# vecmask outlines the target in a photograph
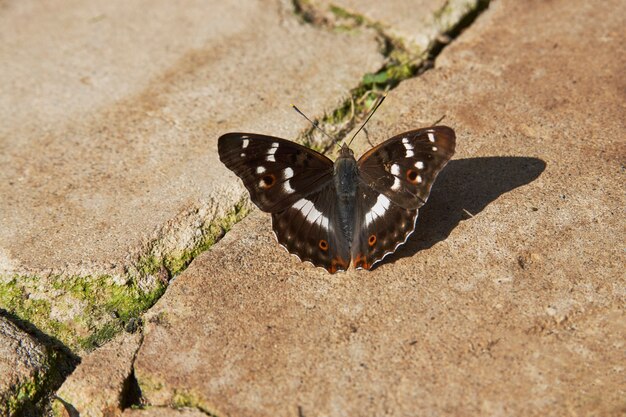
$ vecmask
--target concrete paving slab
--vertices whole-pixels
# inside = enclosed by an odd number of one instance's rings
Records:
[[[234,228],[217,246],[201,256],[172,284],[147,317],[146,333],[135,363],[135,373],[147,402],[163,406],[181,394],[215,415],[287,416],[390,415],[612,415],[623,413],[626,324],[623,237],[624,130],[623,77],[626,55],[621,38],[624,3],[616,0],[594,5],[581,0],[521,3],[511,0],[495,1],[474,26],[440,55],[435,69],[418,78],[401,83],[369,127],[369,138],[376,143],[404,129],[427,125],[442,116],[458,133],[458,153],[435,185],[429,203],[422,209],[417,231],[405,247],[372,272],[356,271],[333,275],[299,262],[274,243],[268,216],[257,211]]]
[[[145,410],[141,409],[128,409],[123,412],[122,416],[125,417],[206,417],[206,414],[196,409],[185,408],[177,409],[168,408],[160,407],[151,407]]]
[[[183,252],[196,244],[203,224],[227,213],[243,196],[243,189],[217,159],[216,137],[230,130],[251,130],[294,138],[307,124],[288,107],[294,101],[318,112],[333,108],[366,72],[376,71],[382,63],[374,33],[363,29],[353,33],[332,33],[299,22],[289,1],[233,3],[216,1],[188,1],[183,7],[170,2],[66,1],[52,5],[31,1],[6,1],[0,13],[1,62],[0,111],[4,121],[0,129],[0,273],[123,276],[139,255],[151,248],[154,255]]]
[[[407,46],[418,51],[425,52],[433,42],[455,25],[469,12],[479,7],[480,0],[392,0],[383,2],[372,0],[313,0],[309,2],[323,18],[337,25],[341,25],[342,20],[349,16],[356,16],[376,25],[392,38],[400,40]]]
[[[126,402],[131,395],[132,387],[129,382],[131,378],[133,361],[141,340],[141,331],[133,334],[123,332],[104,346],[84,356],[75,370],[64,382],[55,395],[53,406],[54,414],[59,417],[64,416],[70,417],[76,413],[81,416],[98,417],[109,417],[122,415],[122,409],[129,406]]]
[[[50,375],[52,366],[51,355],[47,348],[41,343],[27,333],[20,329],[4,317],[0,316],[0,416],[12,416],[32,407],[37,398],[42,396],[46,387],[46,383],[51,379]]]

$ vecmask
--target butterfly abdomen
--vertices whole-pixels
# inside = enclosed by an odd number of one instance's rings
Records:
[[[355,217],[355,202],[356,202],[358,170],[355,158],[350,154],[341,156],[335,161],[334,168],[335,174],[334,178],[338,204],[337,206],[339,221],[342,233],[347,241],[351,242],[353,237]]]

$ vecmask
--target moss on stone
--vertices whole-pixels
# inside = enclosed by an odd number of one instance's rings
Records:
[[[66,359],[61,357],[59,353],[53,349],[47,349],[45,360],[41,365],[41,367],[30,376],[30,378],[19,382],[1,395],[0,396],[0,415],[43,415],[48,406],[46,399],[49,392],[57,388],[68,370],[62,371],[58,368],[68,365]]]
[[[172,399],[172,404],[174,408],[194,408],[201,411],[209,416],[217,417],[216,410],[211,406],[200,396],[191,391],[187,390],[176,390]]]
[[[134,269],[135,273],[127,275],[125,283],[121,284],[111,276],[51,276],[45,277],[16,275],[0,281],[0,307],[57,339],[73,350],[89,351],[105,343],[130,324],[138,322],[142,313],[152,306],[164,292],[167,285],[167,278],[182,272],[196,256],[209,248],[249,212],[249,202],[242,200],[223,217],[203,227],[201,238],[194,247],[160,257],[153,254],[148,254],[140,258]],[[160,276],[164,270],[167,276],[162,279],[153,279],[150,285],[140,287],[139,282],[150,276]]]

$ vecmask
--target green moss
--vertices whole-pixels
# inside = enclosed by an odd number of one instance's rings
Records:
[[[211,406],[198,395],[190,391],[184,390],[186,391],[177,390],[174,394],[172,401],[172,406],[175,408],[193,408],[197,409],[210,416],[216,417],[217,415],[215,408]]]
[[[0,415],[38,415],[42,414],[47,405],[46,396],[51,391],[55,390],[60,384],[63,378],[62,374],[67,374],[69,371],[61,372],[59,366],[67,366],[67,359],[61,357],[57,351],[51,349],[46,352],[46,357],[39,370],[35,372],[27,379],[19,382],[8,390],[0,394]]]
[[[349,12],[341,7],[334,5],[330,5],[329,10],[334,16],[336,21],[334,27],[335,30],[344,31],[350,31],[363,25],[367,22],[364,17],[360,15],[353,13]]]
[[[158,300],[165,290],[168,278],[182,272],[196,256],[209,248],[249,212],[249,202],[242,200],[222,218],[206,225],[202,230],[202,237],[193,248],[159,257],[153,254],[147,254],[139,260],[132,275],[128,274],[125,285],[109,276],[50,276],[45,278],[34,276],[16,276],[0,281],[0,307],[23,320],[34,324],[37,328],[59,340],[73,350],[89,351],[105,343],[125,328],[134,327],[140,322],[142,313],[148,309]],[[148,280],[151,284],[140,287],[138,283],[150,276],[156,276],[161,279]],[[62,322],[55,317],[61,317]]]
[[[228,231],[238,222],[244,218],[250,212],[250,207],[247,199],[243,199],[235,205],[236,206],[222,218],[202,228],[202,238],[194,248],[170,254],[165,257],[163,264],[171,276],[175,276],[184,270],[190,263],[194,259],[201,253],[207,250],[212,246]]]

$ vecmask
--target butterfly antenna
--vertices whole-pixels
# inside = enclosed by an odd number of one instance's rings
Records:
[[[322,129],[319,126],[317,122],[314,122],[310,119],[300,110],[293,104],[292,105],[293,109],[302,116],[313,125],[313,127],[317,129],[330,139],[335,143],[336,143],[335,139],[332,137]]]
[[[438,120],[431,124],[431,126],[435,126],[439,124],[441,121],[445,119],[446,115],[445,114],[438,119]]]
[[[349,147],[351,143],[359,132],[361,131],[376,111],[380,106],[385,99],[387,95],[387,93],[383,94],[378,102],[369,115],[365,121],[353,136],[348,143],[348,147]]]

